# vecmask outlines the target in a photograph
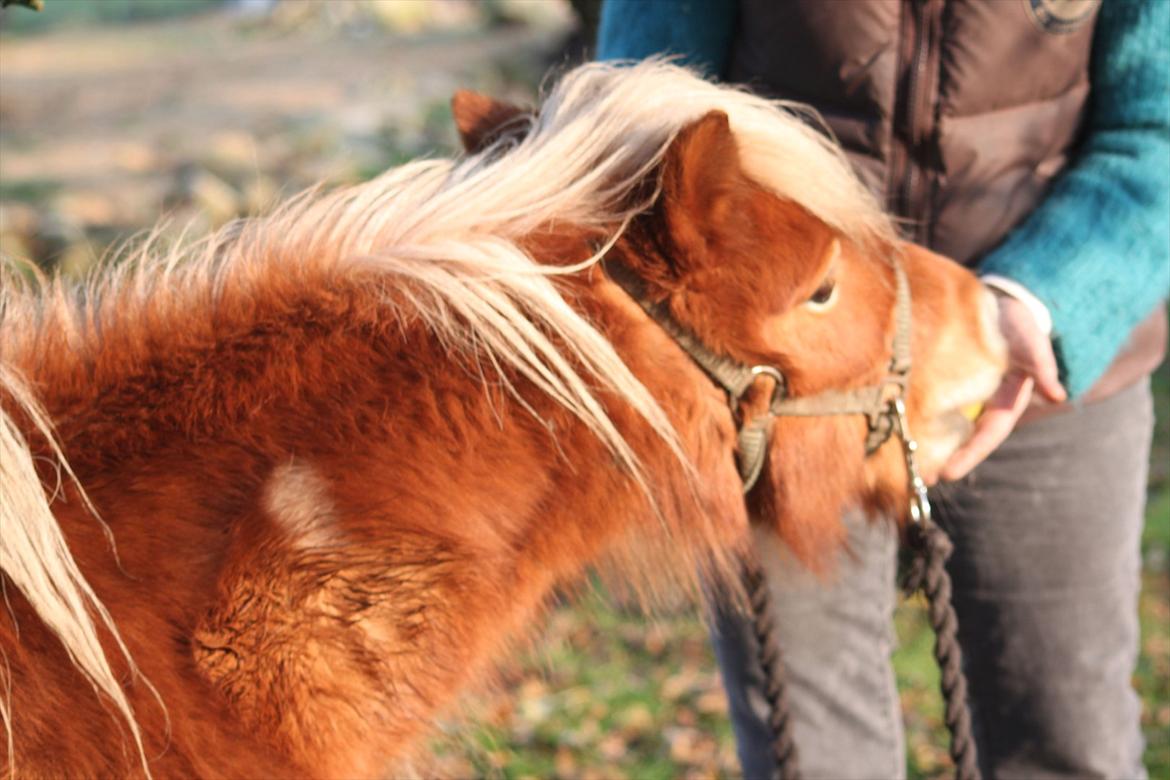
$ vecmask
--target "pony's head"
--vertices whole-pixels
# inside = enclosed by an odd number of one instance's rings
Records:
[[[1003,346],[995,325],[995,304],[974,276],[953,262],[877,233],[848,235],[832,227],[793,199],[780,196],[752,177],[727,114],[713,111],[680,131],[662,162],[660,198],[634,228],[633,245],[643,250],[627,256],[676,320],[712,350],[745,365],[779,367],[792,399],[881,385],[890,367],[896,324],[895,261],[904,265],[911,287],[913,380],[906,398],[911,432],[921,440],[919,463],[930,481],[970,430],[962,408],[986,399],[996,388],[1003,369]],[[891,440],[867,457],[867,419],[855,413],[847,415],[782,416],[775,418],[764,476],[749,497],[755,516],[773,524],[800,558],[814,563],[840,539],[843,530],[836,518],[850,506],[900,515],[908,505],[908,477],[899,441]],[[766,379],[740,410],[748,418],[767,405],[773,390]]]
[[[788,138],[776,139],[757,110],[765,102],[728,89],[736,98],[682,124],[647,177],[651,205],[636,216],[609,253],[641,278],[645,296],[710,350],[745,366],[771,365],[783,372],[788,396],[799,398],[881,384],[889,369],[896,325],[895,263],[900,263],[909,278],[912,302],[912,376],[906,398],[910,429],[920,442],[919,465],[929,482],[971,430],[963,409],[986,399],[996,387],[1004,369],[1004,346],[996,328],[994,301],[973,275],[955,263],[897,239],[891,225],[851,173],[844,158],[784,107],[768,105]],[[756,520],[772,525],[800,558],[815,565],[843,539],[840,513],[854,507],[901,516],[909,505],[907,467],[896,436],[867,456],[867,419],[857,414],[776,417],[763,475],[748,497]],[[496,149],[518,141],[532,125],[524,110],[464,92],[454,100],[455,119],[468,150]],[[771,380],[761,380],[744,398],[738,413],[747,418],[766,407],[772,394]],[[779,141],[793,141],[799,149],[779,149]],[[709,381],[696,369],[693,381]]]

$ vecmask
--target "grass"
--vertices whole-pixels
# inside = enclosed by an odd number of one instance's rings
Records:
[[[1152,778],[1170,778],[1170,364],[1163,364],[1153,378],[1156,425],[1151,457],[1150,488],[1142,546],[1144,563],[1143,590],[1141,605],[1142,649],[1135,677],[1135,684],[1143,699],[1143,723],[1147,739],[1146,762]]]
[[[0,181],[0,201],[6,200],[24,203],[37,204],[44,202],[57,193],[63,187],[60,182],[43,179],[27,179],[15,181]]]
[[[503,688],[478,714],[468,736],[441,744],[435,770],[451,776],[479,775],[502,778],[653,778],[737,776],[738,770],[726,706],[704,627],[693,614],[650,621],[612,606],[595,590],[580,602],[555,610],[542,637],[542,649],[527,652],[505,676]],[[1150,490],[1143,544],[1144,568],[1140,611],[1142,631],[1141,653],[1133,682],[1143,702],[1143,727],[1147,742],[1145,762],[1152,778],[1170,777],[1170,371],[1165,364],[1154,377],[1155,406],[1158,421],[1151,461]],[[902,603],[894,618],[901,643],[894,660],[906,727],[908,776],[913,780],[951,777],[933,642],[922,600],[917,597]]]
[[[477,719],[479,727],[441,746],[435,774],[449,776],[487,776],[505,778],[552,777],[599,777],[673,778],[682,775],[709,776],[735,774],[737,766],[726,704],[702,624],[690,615],[658,618],[652,621],[611,606],[596,589],[570,607],[555,611],[542,635],[540,648],[528,652],[522,662],[506,673],[504,692],[485,704]]]
[[[0,28],[11,34],[37,33],[61,27],[79,28],[94,24],[110,24],[147,21],[186,15],[209,10],[222,5],[224,0],[44,0],[44,9],[35,12],[25,7],[13,6],[0,11]]]

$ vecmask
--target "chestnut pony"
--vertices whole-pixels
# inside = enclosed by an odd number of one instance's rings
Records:
[[[668,63],[619,67],[591,64],[567,74],[532,115],[468,94],[456,101],[456,116],[471,152],[457,159],[416,162],[349,190],[303,196],[270,217],[242,222],[185,251],[144,248],[84,286],[5,275],[0,308],[0,568],[0,702],[6,770],[20,776],[376,777],[400,768],[462,692],[483,680],[539,616],[551,592],[592,566],[622,576],[642,593],[728,578],[748,538],[749,519],[735,462],[736,422],[721,391],[607,274],[601,255],[634,271],[650,296],[715,353],[783,369],[793,396],[874,383],[889,362],[894,298],[892,256],[899,253],[912,285],[914,381],[907,401],[927,469],[936,467],[964,434],[959,408],[990,393],[1003,363],[978,282],[958,267],[897,242],[888,222],[833,147],[789,108],[710,83]],[[865,458],[863,418],[779,418],[763,476],[747,501],[755,515],[811,565],[840,543],[842,506],[887,510],[904,506],[906,474],[896,443]],[[761,380],[744,405],[766,404],[770,380]]]

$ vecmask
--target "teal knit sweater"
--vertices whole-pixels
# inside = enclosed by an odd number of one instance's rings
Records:
[[[1019,281],[1048,307],[1053,319],[1053,342],[1066,388],[1074,398],[1088,390],[1107,368],[1133,328],[1170,294],[1170,0],[1107,0],[1102,5],[1094,38],[1091,76],[1093,89],[1084,142],[1041,204],[1000,245],[979,261],[979,271]],[[680,54],[684,61],[716,76],[724,73],[734,32],[736,5],[730,0],[606,0],[602,13],[598,47],[599,59],[636,59],[660,53]]]

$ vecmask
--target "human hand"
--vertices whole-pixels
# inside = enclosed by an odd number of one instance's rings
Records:
[[[972,437],[951,456],[940,472],[940,478],[948,481],[960,479],[981,462],[1006,439],[1029,404],[1036,390],[1048,401],[1056,403],[1066,400],[1067,394],[1059,381],[1057,364],[1050,340],[1040,328],[1026,305],[1011,296],[997,293],[999,309],[999,325],[1008,347],[1008,370],[1000,386],[987,402],[977,421]]]

